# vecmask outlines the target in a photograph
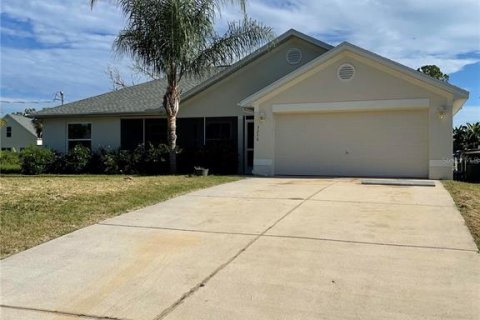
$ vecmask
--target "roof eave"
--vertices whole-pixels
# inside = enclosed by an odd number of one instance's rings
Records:
[[[95,117],[127,117],[150,116],[165,116],[166,114],[162,112],[100,112],[95,113],[69,114],[39,114],[34,117],[39,119],[66,118],[74,118]]]

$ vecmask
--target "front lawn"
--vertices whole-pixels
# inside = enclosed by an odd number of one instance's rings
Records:
[[[446,181],[443,183],[446,188],[449,191],[463,216],[468,227],[473,236],[478,248],[480,249],[480,184],[469,183],[456,181]]]
[[[239,177],[214,176],[202,177],[170,176],[129,177],[123,176],[93,176],[89,175],[69,176],[0,176],[0,257],[2,258],[49,240],[124,212],[156,203],[190,191],[240,179]]]

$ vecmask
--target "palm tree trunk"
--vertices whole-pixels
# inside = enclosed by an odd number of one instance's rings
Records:
[[[170,151],[169,157],[170,169],[170,173],[172,174],[176,174],[177,170],[176,160],[177,150],[176,142],[177,138],[176,131],[176,116],[172,116],[167,118],[168,124],[168,136]]]
[[[179,108],[180,98],[178,89],[176,85],[173,85],[168,87],[166,92],[164,98],[163,104],[166,111],[167,117],[167,127],[168,143],[170,150],[169,158],[170,166],[170,174],[176,174],[177,170],[177,165],[176,160],[177,150],[176,139],[177,141],[176,126],[176,118]]]

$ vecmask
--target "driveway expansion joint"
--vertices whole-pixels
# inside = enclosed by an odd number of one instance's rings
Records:
[[[264,237],[279,238],[283,238],[303,240],[321,241],[330,242],[337,242],[354,244],[367,245],[383,246],[400,247],[416,249],[444,250],[451,251],[472,252],[479,253],[479,251],[475,249],[454,248],[448,247],[425,246],[419,245],[400,244],[394,243],[371,242],[365,241],[345,240],[341,239],[323,238],[313,237],[285,235],[265,234]]]
[[[278,234],[252,233],[232,232],[216,231],[204,230],[175,228],[151,226],[129,225],[106,223],[98,223],[98,225],[110,227],[136,228],[141,229],[148,229],[161,230],[185,232],[202,233],[208,234],[231,235],[260,237],[281,238],[296,239],[318,241],[337,242],[357,244],[368,245],[402,247],[418,249],[446,250],[453,251],[460,251],[480,253],[479,250],[473,249],[458,248],[415,245],[394,243],[374,242],[328,238],[312,237],[305,236],[285,235]]]
[[[259,239],[263,236],[285,218],[293,212],[309,199],[313,197],[322,191],[326,189],[335,183],[326,186],[315,192],[305,199],[296,205],[262,232],[250,241],[233,256],[228,260],[224,263],[218,267],[209,275],[202,281],[181,296],[180,298],[154,318],[154,320],[161,320],[168,316],[172,312],[181,304],[188,298],[200,289],[206,286],[209,280],[210,280],[217,274],[230,264],[251,246]]]
[[[82,319],[101,320],[130,320],[132,319],[103,316],[100,316],[85,314],[68,312],[55,310],[51,310],[36,308],[13,306],[0,304],[0,308],[5,308],[23,311],[37,312],[41,313],[45,313],[59,315],[75,317]]]
[[[432,207],[439,207],[444,208],[449,206],[445,205],[437,205],[427,204],[409,203],[405,203],[383,202],[361,201],[336,200],[320,199],[305,199],[309,201],[326,202],[346,203],[363,204],[385,205],[390,205],[407,206],[411,206]],[[453,208],[457,208],[455,204],[451,204],[452,209]]]
[[[252,236],[257,236],[261,233],[251,233],[233,232],[229,232],[205,230],[192,229],[174,228],[168,227],[152,226],[130,225],[123,224],[107,223],[99,223],[96,225],[111,227],[137,228],[140,229],[149,229],[164,230],[171,231],[188,232],[203,233],[212,234],[229,235]]]
[[[242,196],[231,196],[211,195],[204,195],[186,194],[185,196],[191,197],[208,198],[232,199],[240,199],[261,200],[283,200],[302,201],[306,200],[309,198],[293,197],[295,198],[289,197],[262,197]]]

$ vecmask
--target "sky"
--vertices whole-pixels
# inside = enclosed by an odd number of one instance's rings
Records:
[[[470,98],[462,109],[454,118],[454,126],[469,122],[480,121],[480,0],[316,0],[249,0],[247,8],[248,14],[253,18],[272,27],[277,36],[292,28],[334,45],[347,41],[416,69],[422,65],[435,64],[451,77],[449,82],[470,91]],[[39,109],[58,105],[60,101],[53,101],[56,92],[64,91],[66,103],[110,91],[112,84],[106,72],[110,65],[119,69],[127,83],[137,83],[147,79],[131,71],[129,57],[117,57],[112,50],[112,42],[126,21],[112,0],[100,0],[92,11],[88,0],[1,0],[0,29],[1,40],[0,113],[20,111],[28,107]],[[239,11],[233,7],[225,7],[217,25],[219,32],[223,29],[226,21],[239,18]]]

